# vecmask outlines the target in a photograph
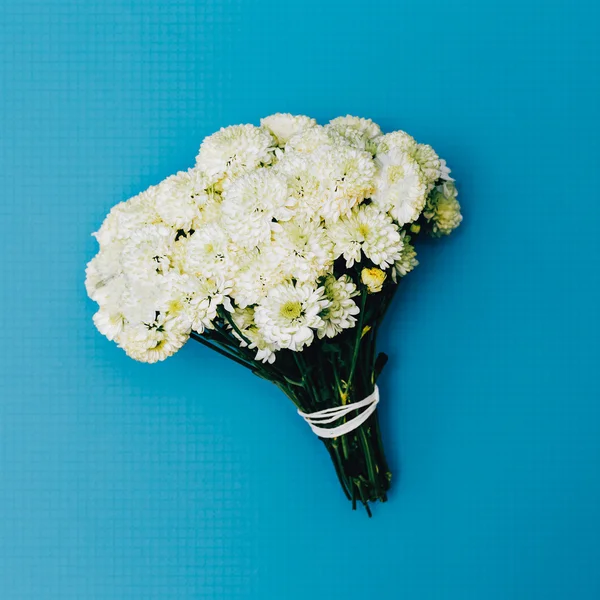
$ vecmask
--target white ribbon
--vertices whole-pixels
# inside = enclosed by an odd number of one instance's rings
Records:
[[[322,438],[333,438],[345,435],[362,425],[371,415],[376,409],[379,399],[379,394],[378,387],[375,385],[373,392],[363,400],[349,404],[322,410],[308,414],[298,410],[298,414],[303,417],[316,435]],[[318,426],[325,424],[332,423],[351,412],[361,409],[365,409],[364,411],[348,421],[338,426],[329,428]]]

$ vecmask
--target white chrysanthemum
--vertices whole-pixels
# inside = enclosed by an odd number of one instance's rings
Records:
[[[282,224],[281,228],[273,232],[272,246],[264,249],[270,253],[282,255],[282,269],[296,280],[304,282],[313,282],[323,275],[330,269],[334,262],[333,243],[319,222],[300,219],[294,219]]]
[[[315,331],[323,326],[323,321],[319,315],[325,309],[329,306],[330,302],[325,296],[323,287],[316,288],[309,284],[299,284],[285,283],[270,289],[267,295],[255,309],[255,322],[264,339],[278,348],[285,348],[295,351],[300,351],[312,343]]]
[[[86,267],[86,274],[85,285],[88,296],[99,304],[105,303],[108,285],[113,281],[118,278],[122,271],[121,256],[124,244],[122,241],[115,240],[110,244],[103,246],[96,256],[90,261]]]
[[[332,145],[333,140],[324,127],[318,125],[303,129],[290,138],[285,147],[286,153],[292,151],[303,153],[311,153],[321,147]]]
[[[126,320],[123,310],[124,303],[128,289],[127,277],[122,274],[110,280],[110,281],[100,289],[102,296],[97,301],[100,308],[98,312],[94,315],[93,319],[97,329],[111,341],[115,340],[118,335],[122,330]]]
[[[187,246],[193,234],[189,233],[183,234],[177,233],[175,236],[175,240],[172,246],[170,258],[170,270],[177,274],[185,274],[187,271]]]
[[[399,258],[402,245],[399,230],[390,217],[375,205],[369,205],[362,205],[353,210],[350,215],[329,226],[329,234],[334,243],[334,254],[336,258],[343,255],[348,269],[361,260],[361,251],[371,261],[385,270]]]
[[[233,321],[244,337],[242,337],[232,328],[232,335],[237,338],[241,347],[248,347],[256,350],[255,360],[272,364],[276,358],[275,352],[278,348],[274,345],[269,343],[263,338],[258,329],[254,320],[254,309],[250,308],[238,309],[234,310],[231,315]]]
[[[94,235],[101,247],[108,246],[116,240],[127,240],[133,231],[148,225],[161,223],[161,219],[157,212],[155,203],[157,186],[152,186],[143,192],[125,202],[121,202],[112,208],[100,228]]]
[[[239,260],[236,275],[233,281],[232,297],[237,305],[242,308],[253,305],[261,301],[271,288],[285,281],[287,276],[282,264],[284,259],[284,253],[271,253],[272,245],[268,244],[259,249],[255,249],[244,256],[238,255]]]
[[[279,146],[283,147],[291,137],[306,128],[316,126],[316,120],[304,115],[299,115],[295,116],[288,113],[277,113],[264,118],[260,121],[262,127],[267,129],[273,136],[276,140]]]
[[[447,165],[446,160],[444,159],[440,159],[440,171],[439,178],[444,181],[455,181],[453,177],[450,176],[451,170]]]
[[[276,224],[273,220],[284,221],[289,219],[294,215],[290,208],[292,202],[288,194],[286,179],[272,169],[258,169],[232,181],[223,192],[223,201],[221,207],[224,225],[234,242],[243,248],[252,248],[269,239]]]
[[[173,229],[164,225],[147,225],[132,232],[130,238],[124,245],[122,255],[122,265],[125,272],[135,274],[150,273],[164,273],[170,267],[170,257],[175,237],[175,233]]]
[[[250,124],[226,127],[203,140],[197,158],[197,166],[208,175],[210,183],[217,182],[226,176],[234,177],[252,170],[263,164],[264,165],[270,164],[273,158],[274,139],[268,131]]]
[[[112,312],[108,309],[101,306],[99,310],[93,315],[93,321],[98,331],[111,341],[115,341],[124,329],[125,323],[123,315],[119,312]]]
[[[163,360],[177,352],[186,342],[189,338],[189,331],[179,319],[170,319],[163,315],[159,315],[154,323],[149,325],[141,323],[133,325],[126,325],[117,338],[118,343],[130,357],[142,362],[153,363]]]
[[[343,330],[354,327],[356,322],[355,315],[359,314],[360,310],[352,298],[358,295],[357,287],[348,275],[343,275],[337,280],[332,274],[325,278],[323,285],[326,298],[330,301],[330,305],[320,314],[324,324],[318,330],[318,338],[333,337]]]
[[[395,281],[417,265],[415,252],[402,226],[424,216],[410,228],[416,233],[423,224],[434,236],[449,233],[462,219],[447,167],[430,146],[419,144],[402,130],[385,135],[373,121],[351,116],[336,118],[323,128],[309,117],[278,113],[262,119],[260,128],[249,124],[225,128],[202,141],[195,168],[180,172],[113,208],[96,234],[101,249],[85,270],[88,295],[100,305],[93,320],[100,332],[123,347],[130,356],[146,362],[161,360],[179,349],[193,331],[202,332],[230,313],[241,335],[232,327],[229,335],[256,352],[255,359],[271,363],[279,349],[303,350],[316,336],[331,337],[356,324],[358,284],[373,294],[387,286],[389,273]],[[347,275],[333,276],[333,269],[342,255],[349,270],[358,260],[361,284]]]
[[[290,199],[290,205],[296,217],[308,219],[320,218],[319,213],[322,204],[323,194],[320,180],[317,175],[318,169],[316,169],[310,155],[305,153],[287,151],[279,162],[274,165],[273,169],[285,177],[287,181],[288,194]]]
[[[446,162],[440,158],[430,145],[418,144],[413,156],[419,165],[427,183],[430,189],[439,179],[454,181],[450,176],[450,169],[446,166]]]
[[[116,240],[119,239],[120,225],[120,215],[122,208],[126,206],[126,202],[121,202],[113,207],[105,218],[98,231],[97,231],[92,234],[98,242],[101,248],[108,247]]]
[[[207,176],[198,169],[189,169],[178,173],[167,178],[156,188],[155,203],[157,212],[164,222],[175,229],[187,231],[192,228],[194,220],[200,218],[200,207],[207,202],[208,196],[205,189],[208,185]]]
[[[203,278],[218,276],[229,278],[235,268],[235,259],[234,248],[227,232],[217,223],[210,223],[192,234],[186,244],[186,255],[183,269],[185,273]]]
[[[397,148],[392,148],[386,153],[377,155],[376,162],[379,169],[375,180],[376,188],[372,197],[373,201],[387,211],[401,225],[415,221],[423,209],[426,200],[427,186],[418,164],[409,154]]]
[[[163,274],[142,272],[125,275],[125,284],[120,297],[112,304],[112,312],[121,312],[126,322],[133,325],[139,323],[150,324],[154,322],[157,314],[164,311],[173,293],[170,279]]]
[[[128,203],[126,202],[121,202],[113,207],[103,221],[98,231],[94,232],[92,235],[98,242],[101,249],[111,246],[115,241],[124,239],[123,232],[122,219],[121,215]]]
[[[335,118],[326,126],[326,130],[333,134],[339,136],[353,147],[375,153],[378,139],[382,134],[380,127],[370,119],[366,119],[348,115],[347,116]]]
[[[184,275],[176,278],[173,283],[175,292],[166,308],[169,314],[179,317],[183,322],[188,323],[191,329],[201,334],[205,328],[211,329],[213,322],[217,316],[219,307],[222,306],[229,311],[233,310],[229,296],[231,292],[231,283],[221,277],[203,278]]]
[[[415,268],[419,264],[416,258],[416,251],[410,242],[411,238],[405,231],[401,232],[402,249],[400,253],[400,257],[394,264],[392,272],[392,278],[394,282],[397,282],[398,278],[404,276]]]
[[[431,223],[431,234],[438,237],[449,234],[460,225],[462,218],[460,210],[460,205],[457,199],[457,190],[455,186],[452,182],[446,181],[442,185],[436,186],[427,199],[427,204],[423,213],[426,219]]]
[[[418,144],[414,138],[404,131],[399,130],[384,135],[377,139],[376,154],[386,154],[393,150],[400,150],[412,156],[414,155],[418,148]]]
[[[323,147],[314,152],[311,158],[316,173],[321,185],[323,202],[319,214],[327,221],[335,221],[343,215],[348,214],[353,207],[372,194],[374,190],[374,179],[376,171],[375,164],[370,153],[346,146],[337,146],[333,147]]]
[[[199,216],[194,219],[192,223],[192,230],[199,230],[209,224],[220,223],[222,217],[221,198],[221,194],[216,194],[208,199],[205,204],[202,205]]]

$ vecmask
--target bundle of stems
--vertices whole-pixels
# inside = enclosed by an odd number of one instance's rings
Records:
[[[256,375],[273,383],[304,413],[311,413],[360,401],[373,393],[376,382],[387,360],[387,356],[376,351],[378,330],[398,285],[390,281],[385,284],[381,292],[371,295],[364,284],[357,284],[361,295],[357,299],[360,309],[355,327],[344,331],[333,339],[326,338],[315,341],[300,352],[285,350],[279,351],[273,364],[259,362],[254,359],[255,350],[240,346],[240,339],[246,340],[226,309],[221,309],[213,329],[206,329],[202,334],[192,333],[192,338],[252,371]],[[371,517],[370,502],[386,502],[392,476],[385,457],[377,409],[362,425],[340,437],[328,439],[320,438],[328,451],[343,491],[355,510],[360,503]],[[340,424],[357,415],[359,411],[353,411],[332,425]]]

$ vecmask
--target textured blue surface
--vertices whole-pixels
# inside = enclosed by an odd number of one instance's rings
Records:
[[[243,1],[239,0],[86,2],[4,1],[0,35],[1,321],[0,428],[0,596],[3,600],[256,599],[354,599],[597,600],[600,596],[600,549],[599,220],[600,52],[597,2],[537,1]],[[404,128],[446,156],[458,181],[466,222],[452,238],[419,247],[420,268],[405,281],[380,344],[392,357],[383,377],[381,410],[389,458],[396,474],[390,501],[370,519],[346,505],[324,450],[276,389],[193,343],[163,365],[136,365],[92,328],[93,304],[84,296],[83,269],[97,249],[91,235],[111,206],[192,162],[202,137],[227,124],[253,122],[274,111],[303,112],[323,121],[346,112],[374,118],[386,129]]]

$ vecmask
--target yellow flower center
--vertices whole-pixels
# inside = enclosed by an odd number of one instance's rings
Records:
[[[168,303],[167,308],[167,312],[171,314],[180,312],[184,309],[183,302],[179,299],[173,299]]]
[[[404,178],[404,168],[399,165],[394,165],[389,167],[388,172],[388,179],[391,184],[396,183]]]
[[[158,341],[155,346],[151,348],[151,350],[155,350],[157,351],[161,349],[162,347],[166,345],[166,340],[163,339],[163,340]]]
[[[300,302],[296,301],[288,301],[281,307],[280,311],[280,315],[285,318],[290,319],[294,319],[299,317],[302,313],[302,306]]]
[[[366,237],[369,233],[370,229],[368,225],[363,223],[364,224],[360,224],[358,230],[360,234],[364,237]]]

